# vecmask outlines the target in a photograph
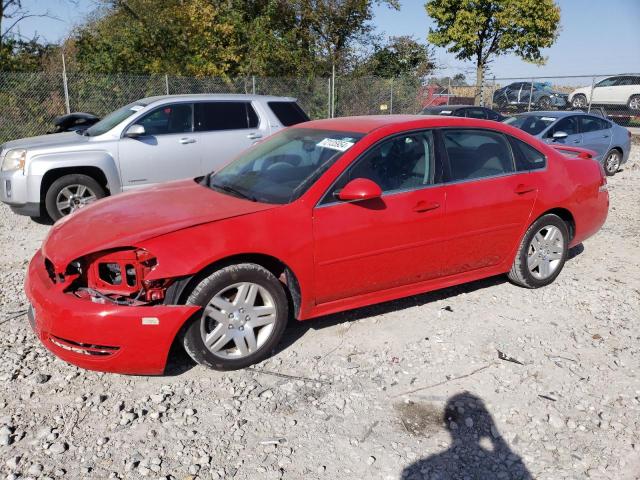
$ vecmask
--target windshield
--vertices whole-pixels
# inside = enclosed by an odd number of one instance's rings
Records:
[[[242,154],[238,158],[207,180],[210,187],[237,196],[260,202],[282,204],[289,203],[300,197],[329,167],[360,139],[364,135],[345,132],[298,128],[290,128],[256,145]]]
[[[112,112],[105,117],[103,119],[84,131],[84,135],[89,136],[96,136],[104,134],[129,117],[149,104],[138,100],[137,101],[129,104],[117,110]]]
[[[520,129],[532,135],[536,135],[540,133],[557,120],[558,118],[534,115],[517,115],[506,119],[504,123]]]

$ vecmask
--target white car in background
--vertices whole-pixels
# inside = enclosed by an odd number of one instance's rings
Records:
[[[572,107],[582,109],[586,108],[589,104],[604,105],[624,105],[631,111],[640,114],[640,75],[619,75],[606,78],[597,83],[593,87],[593,99],[591,99],[592,86],[581,87],[575,90],[569,95],[568,100]]]

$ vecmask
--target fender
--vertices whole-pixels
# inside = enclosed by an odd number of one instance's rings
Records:
[[[39,178],[41,183],[42,177],[48,172],[60,168],[87,167],[95,167],[100,169],[104,174],[107,180],[107,186],[111,194],[121,193],[122,189],[121,181],[116,161],[109,152],[102,150],[81,150],[83,151],[61,152],[41,154],[34,154],[28,163],[28,171],[27,175]],[[38,196],[36,201],[40,201]]]

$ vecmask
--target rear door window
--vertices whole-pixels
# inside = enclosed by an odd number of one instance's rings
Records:
[[[449,129],[442,131],[446,151],[448,156],[451,181],[461,181],[502,175],[514,172],[515,168],[511,148],[505,136],[499,133],[481,130]]]
[[[287,101],[274,101],[272,102],[267,102],[269,107],[284,127],[285,126],[289,126],[308,121],[309,118],[299,105],[295,102]]]
[[[259,123],[258,117],[250,102],[238,102],[220,101],[218,102],[200,102],[195,104],[195,131],[214,131],[233,130],[257,128]]]
[[[609,123],[602,119],[596,117],[588,116],[580,116],[579,121],[580,129],[581,133],[587,133],[592,132],[609,129],[610,127]]]

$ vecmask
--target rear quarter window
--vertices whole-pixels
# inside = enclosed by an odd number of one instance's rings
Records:
[[[273,101],[275,102],[268,102],[268,106],[284,127],[285,126],[290,126],[309,121],[309,118],[299,105],[295,102]]]
[[[514,154],[517,171],[527,171],[543,169],[546,165],[546,157],[536,149],[528,144],[514,137],[509,137],[509,138]]]

